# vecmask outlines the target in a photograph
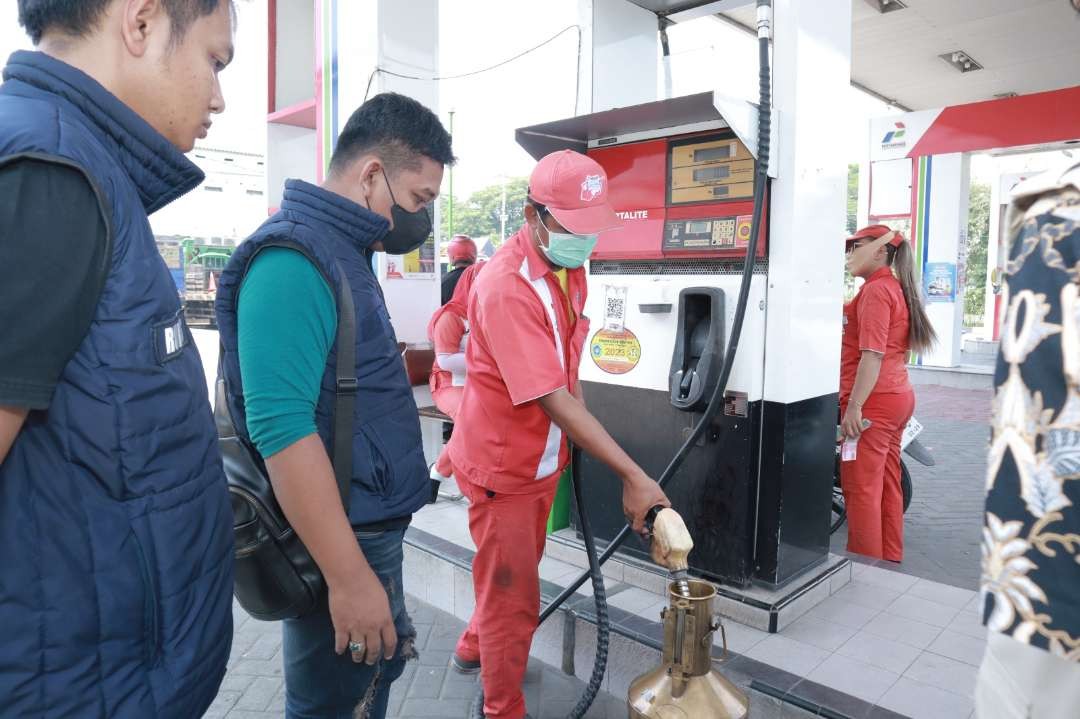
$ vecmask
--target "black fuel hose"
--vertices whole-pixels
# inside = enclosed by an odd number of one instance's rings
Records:
[[[595,541],[587,513],[584,509],[584,499],[580,482],[572,480],[578,469],[577,464],[580,454],[574,450],[571,481],[574,497],[579,509],[582,532],[590,568],[589,572],[592,582],[597,623],[597,639],[593,670],[587,687],[569,716],[579,718],[586,714],[598,693],[603,681],[608,657],[610,626],[604,581],[596,551]],[[475,695],[468,714],[471,719],[486,719],[483,712],[484,696],[482,689]]]
[[[770,155],[771,123],[771,83],[770,48],[772,0],[758,0],[759,79],[758,155],[755,170],[754,201],[751,228],[732,328],[720,375],[704,412],[688,437],[657,480],[662,489],[680,469],[691,449],[705,432],[722,407],[720,400],[725,390],[733,368],[745,317],[763,219]],[[592,579],[597,617],[597,645],[592,674],[584,692],[567,719],[582,719],[599,693],[606,668],[609,645],[609,619],[601,565],[610,558],[632,531],[630,525],[624,526],[598,558],[577,473],[571,472],[571,482],[578,507],[582,533],[590,568],[570,584],[540,613],[538,624],[543,623],[588,579]],[[468,714],[474,719],[484,719],[482,689],[476,696]]]
[[[590,567],[589,572],[592,582],[596,615],[597,637],[593,668],[588,685],[569,716],[576,719],[584,716],[589,709],[598,693],[604,678],[608,656],[610,627],[606,597],[606,590],[589,518],[585,509],[581,482],[572,480],[574,475],[572,470],[571,479],[575,500],[579,509],[580,521],[586,552]],[[574,621],[573,617],[568,617],[567,621]]]

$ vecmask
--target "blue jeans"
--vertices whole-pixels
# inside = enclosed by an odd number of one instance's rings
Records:
[[[348,651],[341,655],[334,652],[334,632],[326,597],[318,610],[301,618],[284,621],[283,648],[287,719],[385,719],[391,683],[403,674],[406,659],[417,656],[413,645],[417,633],[406,610],[402,585],[403,541],[404,529],[381,532],[357,532],[356,536],[367,562],[385,586],[398,638],[397,650],[391,660],[382,659],[374,666],[353,662]]]

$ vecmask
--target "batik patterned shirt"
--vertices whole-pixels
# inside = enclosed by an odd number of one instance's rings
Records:
[[[997,362],[988,471],[986,513],[982,547],[984,620],[990,629],[1072,661],[1080,661],[1080,164],[1064,172],[1046,173],[1019,187],[1006,219],[1011,240],[1005,273],[1000,351]]]

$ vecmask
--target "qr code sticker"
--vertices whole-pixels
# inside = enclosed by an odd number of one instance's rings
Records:
[[[626,313],[627,287],[605,286],[605,300],[604,329],[613,332],[623,332]]]
[[[606,314],[610,317],[623,317],[625,312],[625,300],[620,297],[615,297],[609,296],[605,299],[607,300]]]

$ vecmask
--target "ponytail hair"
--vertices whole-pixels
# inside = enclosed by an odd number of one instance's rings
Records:
[[[908,342],[910,350],[920,354],[928,351],[937,341],[937,337],[923,306],[919,285],[915,273],[913,252],[908,241],[902,241],[895,247],[888,245],[888,262],[892,267],[901,286],[909,314],[909,331]]]

